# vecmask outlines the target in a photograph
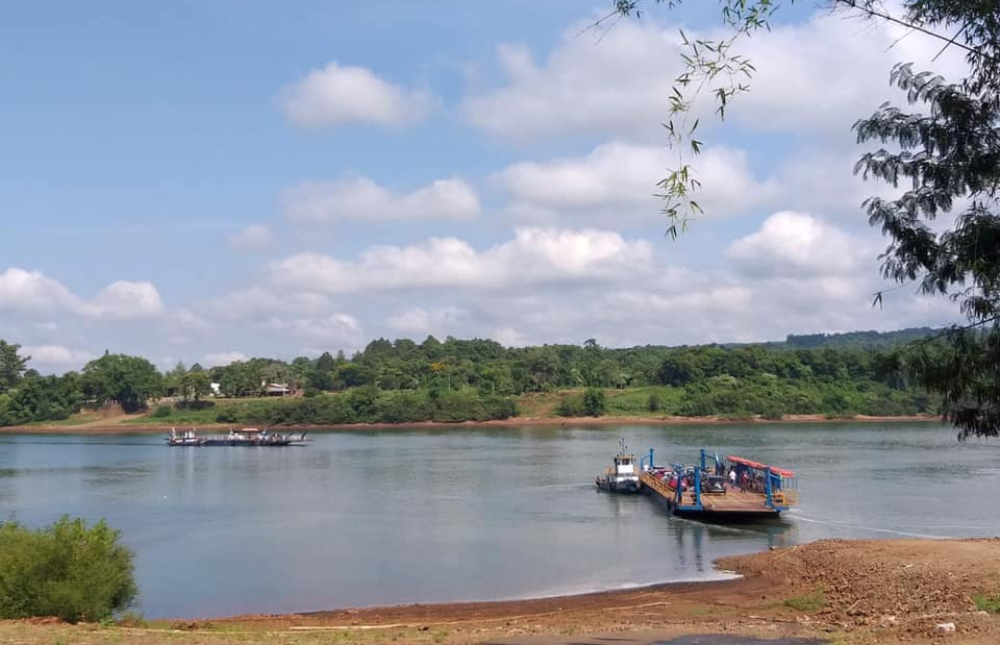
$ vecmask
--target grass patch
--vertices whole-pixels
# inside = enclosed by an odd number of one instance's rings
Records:
[[[785,600],[784,605],[802,612],[816,611],[826,606],[827,601],[823,592],[819,590],[811,594],[796,596]]]
[[[667,386],[648,386],[646,387],[636,387],[623,390],[609,390],[606,407],[608,416],[665,416],[677,413],[684,390]],[[655,402],[652,406],[651,399]]]
[[[987,596],[983,594],[977,594],[972,596],[972,600],[979,611],[985,611],[991,614],[1000,614],[1000,595]]]

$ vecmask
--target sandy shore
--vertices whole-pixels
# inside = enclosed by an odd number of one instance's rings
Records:
[[[55,642],[85,642],[98,645],[126,642],[142,645],[189,642],[211,645],[237,642],[300,645],[319,643],[520,643],[527,644],[648,643],[690,634],[724,634],[763,638],[823,638],[839,644],[914,643],[997,644],[1000,640],[1000,615],[979,611],[972,597],[1000,595],[1000,539],[847,541],[830,540],[720,560],[717,566],[743,574],[744,578],[722,582],[673,584],[621,591],[517,601],[417,605],[335,610],[305,614],[240,616],[208,620],[159,621],[137,628],[73,626],[32,621],[0,621],[0,641],[39,645]],[[936,625],[951,622],[956,630],[942,641]]]
[[[378,431],[405,428],[439,429],[469,427],[508,427],[606,426],[635,424],[648,425],[680,426],[703,425],[754,425],[861,422],[869,423],[918,422],[941,422],[941,417],[926,415],[898,416],[872,416],[860,415],[831,418],[824,415],[787,415],[780,419],[737,419],[713,417],[671,417],[621,416],[586,417],[538,417],[524,416],[500,420],[456,422],[373,423],[311,425],[307,424],[270,426],[276,430],[289,432],[333,430]],[[171,426],[187,429],[191,424],[150,423],[122,423],[114,419],[74,425],[40,425],[0,427],[0,433],[16,434],[157,434],[168,432]],[[198,424],[199,431],[225,431],[240,424],[216,424]]]

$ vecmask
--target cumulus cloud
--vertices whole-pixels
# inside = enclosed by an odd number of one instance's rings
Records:
[[[330,182],[316,181],[304,182],[286,191],[283,197],[283,209],[286,216],[292,220],[317,223],[341,220],[400,220],[433,219],[463,220],[478,217],[481,209],[478,195],[474,188],[460,178],[440,179],[409,193],[393,193],[365,176]]]
[[[809,214],[785,211],[769,216],[758,231],[732,242],[725,253],[742,274],[761,277],[787,276],[796,278],[822,276],[853,275],[864,262],[874,259],[874,248],[870,242],[863,242]]]
[[[612,278],[624,272],[645,273],[649,269],[651,250],[649,243],[642,240],[627,240],[617,233],[590,229],[578,231],[556,229],[520,228],[515,231],[514,239],[480,251],[458,238],[434,238],[408,247],[378,246],[368,248],[356,261],[342,261],[329,256],[312,253],[299,254],[271,264],[268,268],[269,280],[278,285],[309,285],[312,290],[330,293],[418,288],[463,287],[481,289],[520,288],[530,284],[565,283]]]
[[[117,281],[105,287],[90,300],[86,300],[73,293],[60,282],[37,271],[27,271],[13,266],[0,275],[0,309],[33,312],[46,312],[54,310],[67,310],[80,315],[100,320],[133,320],[155,317],[163,314],[164,308],[156,287],[150,282]]]
[[[209,353],[204,356],[201,364],[206,367],[225,366],[235,362],[242,362],[248,360],[247,354],[237,351],[225,351],[227,352]]]
[[[229,238],[228,243],[234,248],[242,250],[260,250],[267,247],[273,240],[272,232],[268,226],[260,224],[254,224],[246,227]]]
[[[585,156],[542,162],[519,162],[506,167],[493,178],[511,197],[510,213],[524,217],[535,217],[549,213],[549,218],[586,219],[618,223],[657,216],[662,202],[654,194],[662,191],[656,185],[667,173],[668,164],[676,162],[664,147],[635,144],[616,140],[599,145]],[[695,172],[702,185],[696,197],[707,216],[722,217],[747,211],[774,201],[782,189],[774,177],[760,182],[753,175],[745,152],[737,148],[713,147],[704,150],[697,160]]]
[[[94,299],[83,306],[82,312],[95,318],[109,320],[135,320],[156,317],[163,313],[164,309],[160,296],[155,286],[149,282],[139,282],[117,281],[101,290]]]
[[[496,137],[534,143],[539,137],[590,134],[620,137],[650,136],[669,115],[671,90],[682,66],[678,28],[658,26],[648,19],[644,21],[622,21],[599,36],[580,36],[578,27],[570,28],[541,62],[522,44],[500,46],[496,55],[505,79],[501,85],[468,95],[459,108],[464,120]],[[931,61],[941,48],[938,41],[890,24],[846,18],[842,12],[819,11],[807,22],[777,26],[763,37],[742,40],[735,52],[750,59],[757,71],[750,82],[751,91],[736,98],[729,110],[730,117],[755,130],[834,133],[850,142],[850,125],[892,95],[888,82],[890,68],[898,61],[910,61],[956,78],[963,68],[962,55],[954,47],[937,61]],[[702,93],[708,99],[695,110],[712,111],[711,92]],[[689,38],[719,36],[687,30]],[[714,121],[703,120],[703,127]]]
[[[277,103],[291,123],[301,128],[316,128],[333,127],[350,123],[364,123],[397,126],[418,122],[430,114],[437,102],[429,92],[409,89],[387,82],[365,67],[341,65],[331,61],[325,68],[314,70],[298,81],[289,85],[278,94]]]
[[[898,62],[914,62],[918,68],[934,70],[956,80],[968,70],[959,48],[949,48],[942,55],[940,41],[896,24],[862,19],[848,11],[819,11],[807,22],[774,27],[765,37],[749,39],[741,47],[741,52],[749,57],[758,71],[751,80],[749,93],[738,98],[730,114],[745,124],[764,131],[805,131],[830,133],[853,143],[850,127],[856,120],[871,113],[884,101],[892,97],[903,99],[902,94],[893,92],[888,84],[891,67]]]
[[[681,67],[675,37],[636,20],[618,23],[600,39],[590,36],[580,37],[576,29],[567,30],[546,60],[539,64],[525,45],[510,44],[498,47],[497,56],[506,81],[505,85],[465,98],[459,112],[467,122],[491,135],[528,142],[541,135],[561,135],[587,132],[609,135],[648,133],[655,130],[668,112],[671,86]]]
[[[85,350],[72,349],[62,345],[28,345],[23,347],[21,351],[22,355],[30,356],[32,365],[38,364],[44,367],[57,368],[77,368],[95,358],[94,354]]]

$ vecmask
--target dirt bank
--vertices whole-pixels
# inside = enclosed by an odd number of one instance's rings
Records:
[[[337,610],[295,615],[247,616],[195,621],[165,621],[143,629],[99,628],[92,626],[41,625],[11,621],[0,624],[0,641],[39,645],[55,642],[128,643],[195,642],[210,645],[238,642],[296,645],[310,643],[535,643],[542,644],[608,642],[646,643],[687,634],[738,634],[762,638],[823,637],[844,644],[918,643],[993,644],[1000,642],[1000,616],[979,612],[972,599],[976,594],[1000,595],[1000,539],[951,540],[825,541],[721,560],[719,566],[741,572],[745,578],[721,582],[676,584],[621,591],[508,602],[437,604]],[[953,622],[956,632],[947,636],[935,635],[936,624]]]
[[[742,425],[865,422],[870,423],[919,422],[941,422],[940,417],[925,415],[899,416],[872,416],[860,415],[831,418],[824,415],[787,415],[781,419],[737,419],[713,417],[671,417],[621,416],[586,417],[516,417],[508,419],[474,422],[418,422],[398,424],[374,423],[311,425],[307,424],[271,426],[277,431],[328,430],[380,431],[405,428],[418,428],[437,429],[471,427],[498,427],[515,428],[522,427],[603,426],[632,424],[677,426],[704,425]],[[155,434],[168,432],[172,424],[178,428],[188,428],[191,424],[173,423],[152,423],[148,425],[136,422],[139,417],[132,415],[125,418],[133,422],[129,423],[101,421],[70,425],[41,425],[0,427],[0,433],[37,434]],[[235,424],[197,424],[198,430],[211,431],[227,430]]]

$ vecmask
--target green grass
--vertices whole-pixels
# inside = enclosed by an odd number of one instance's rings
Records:
[[[675,413],[683,394],[682,389],[666,386],[647,386],[643,387],[636,387],[623,390],[607,390],[607,416],[665,416]],[[649,409],[650,398],[655,395],[660,401],[660,409],[655,411]]]
[[[814,593],[790,598],[784,601],[784,605],[803,612],[815,611],[826,606],[827,602],[824,593],[819,590]]]
[[[978,611],[985,611],[992,614],[1000,614],[1000,595],[989,596],[989,597],[983,594],[978,594],[971,597]]]

